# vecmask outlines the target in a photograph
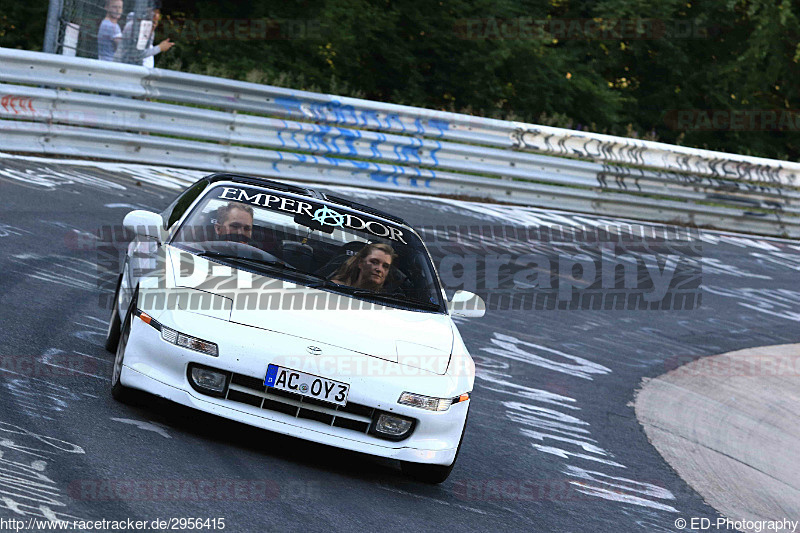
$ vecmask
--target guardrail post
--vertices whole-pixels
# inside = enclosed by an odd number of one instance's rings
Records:
[[[62,10],[62,0],[49,0],[49,4],[43,46],[43,51],[47,53],[55,53],[58,45],[58,36],[60,28],[60,21]]]

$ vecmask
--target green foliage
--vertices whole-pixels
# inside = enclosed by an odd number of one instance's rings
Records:
[[[0,47],[13,48],[41,51],[43,43],[48,5],[48,0],[35,0],[27,2],[4,2],[0,14]]]

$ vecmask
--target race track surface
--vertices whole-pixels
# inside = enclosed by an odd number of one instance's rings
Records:
[[[119,225],[130,208],[163,209],[176,194],[181,181],[170,182],[167,173],[131,167],[74,166],[67,163],[0,158],[0,457],[0,518],[54,517],[99,520],[225,517],[226,531],[357,531],[366,527],[389,531],[462,531],[513,530],[556,532],[607,532],[674,531],[677,518],[717,518],[718,514],[674,472],[650,444],[635,415],[631,400],[643,377],[656,377],[693,359],[750,347],[800,342],[800,245],[794,242],[702,232],[702,306],[687,310],[490,310],[483,319],[460,320],[460,330],[478,368],[466,438],[453,474],[442,486],[425,486],[403,477],[396,464],[254,429],[145,396],[133,407],[110,399],[112,356],[102,348],[109,309],[100,306],[96,249],[86,245],[100,226]],[[590,217],[494,205],[481,205],[351,189],[339,193],[402,216],[416,226],[457,225],[618,224]]]
[[[800,517],[800,457],[797,453],[797,444],[800,439],[800,343],[742,350],[703,358],[680,367],[660,377],[647,381],[636,396],[635,410],[651,442],[680,475],[716,509],[735,520],[757,522],[770,520],[776,517]],[[796,525],[786,529],[800,531]],[[758,529],[745,527],[746,532]]]

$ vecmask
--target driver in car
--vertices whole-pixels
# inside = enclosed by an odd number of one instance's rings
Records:
[[[341,285],[346,285],[356,288],[371,290],[377,292],[382,290],[393,261],[398,257],[392,247],[387,244],[379,243],[373,243],[364,246],[358,253],[345,261],[330,280]]]
[[[237,242],[245,244],[249,244],[252,237],[253,225],[253,208],[245,204],[237,202],[230,202],[226,205],[222,206],[217,209],[215,228],[217,239],[221,240]]]

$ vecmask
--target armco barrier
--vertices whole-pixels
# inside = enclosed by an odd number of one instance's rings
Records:
[[[664,222],[677,222],[764,234],[800,237],[800,164],[694,149],[664,144],[300,91],[170,71],[0,48],[0,141],[0,150],[96,157],[118,160],[237,172],[429,194],[465,195],[512,203]]]

